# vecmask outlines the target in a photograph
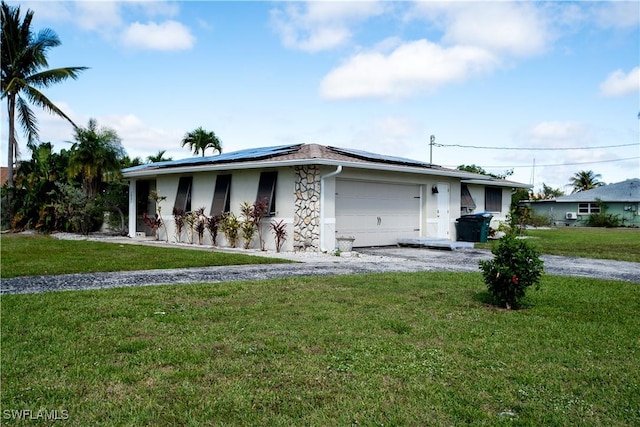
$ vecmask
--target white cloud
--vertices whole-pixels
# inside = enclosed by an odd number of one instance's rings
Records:
[[[121,41],[125,46],[129,47],[154,50],[179,50],[190,49],[195,44],[195,39],[187,27],[176,21],[169,20],[159,24],[152,22],[145,24],[136,22],[128,26],[121,36]]]
[[[622,96],[630,94],[637,94],[640,90],[640,67],[636,67],[627,73],[619,69],[609,74],[605,81],[600,86],[600,94],[607,97],[613,97]]]
[[[552,147],[557,143],[563,141],[568,143],[582,141],[586,138],[593,139],[589,131],[584,125],[577,122],[567,121],[547,121],[539,123],[531,128],[528,132],[528,137],[527,145],[539,146]],[[579,147],[579,144],[574,145]]]
[[[534,4],[523,2],[454,2],[448,3],[418,2],[408,18],[427,18],[431,24],[442,28],[443,32],[442,43],[449,45],[462,45],[479,47],[497,53],[508,54],[516,56],[527,56],[544,51],[552,37],[546,17],[542,10]]]
[[[104,1],[96,2],[91,2],[81,1],[74,3],[75,7],[73,22],[81,28],[85,30],[104,32],[121,26],[123,22],[119,4],[115,2]]]
[[[487,51],[479,48],[464,46],[445,48],[426,40],[418,40],[400,45],[388,54],[378,51],[357,54],[324,77],[321,86],[321,95],[326,98],[335,99],[373,97],[401,97],[411,95],[416,92],[433,90],[444,84],[456,81],[461,81],[493,68],[497,65],[497,58]]]
[[[183,136],[183,132],[175,129],[155,128],[144,122],[134,114],[127,114],[125,115],[109,115],[98,118],[98,124],[104,126],[114,129],[120,137],[129,157],[133,158],[140,157],[144,160],[150,155],[156,154],[161,149],[166,150],[165,157],[181,158],[190,156],[190,151],[180,148],[180,141]]]
[[[611,2],[600,3],[596,3],[593,9],[594,19],[597,24],[605,28],[626,28],[636,26],[640,24],[640,4],[636,1],[609,1]]]
[[[314,1],[301,4],[287,4],[282,8],[275,8],[270,11],[271,25],[275,31],[280,37],[285,47],[310,52],[314,52],[331,49],[342,45],[351,39],[352,33],[351,26],[364,21],[371,17],[381,15],[386,10],[386,6],[379,2],[318,2]]]

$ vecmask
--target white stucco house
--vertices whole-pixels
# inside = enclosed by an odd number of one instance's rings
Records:
[[[297,144],[242,150],[218,155],[155,163],[125,169],[121,172],[129,182],[129,235],[133,237],[146,230],[141,220],[143,213],[154,215],[157,207],[148,198],[152,191],[167,198],[160,205],[166,227],[159,238],[171,240],[174,235],[172,213],[174,206],[189,211],[204,207],[206,215],[216,215],[230,211],[238,214],[241,203],[267,200],[269,207],[269,217],[265,218],[264,237],[267,249],[275,249],[275,241],[268,226],[273,220],[286,222],[287,238],[282,250],[329,251],[335,249],[337,237],[354,237],[354,247],[394,245],[401,239],[422,237],[456,240],[455,219],[467,213],[490,212],[496,220],[504,220],[509,212],[512,189],[530,187],[529,185],[442,167],[414,160],[349,149],[310,144]],[[216,242],[221,246],[228,245],[221,234]]]

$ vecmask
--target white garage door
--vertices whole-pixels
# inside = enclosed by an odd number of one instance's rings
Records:
[[[420,221],[420,185],[395,184],[344,180],[336,180],[336,237],[355,237],[354,246],[358,247],[369,246],[396,245],[399,238],[410,238],[419,237]]]

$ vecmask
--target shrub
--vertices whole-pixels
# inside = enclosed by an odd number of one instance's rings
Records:
[[[197,218],[197,216],[195,212],[189,212],[184,214],[184,222],[187,227],[188,241],[188,243],[192,244],[193,243],[194,233],[194,229],[196,224]]]
[[[276,250],[279,254],[283,245],[287,235],[286,228],[286,224],[283,219],[277,222],[275,220],[271,222],[270,227],[274,233],[274,237],[276,244]]]
[[[224,234],[229,244],[232,248],[236,248],[238,239],[239,230],[241,223],[237,216],[231,212],[223,214],[220,225],[220,229]]]
[[[204,213],[206,207],[202,207],[197,209],[195,213],[196,218],[194,226],[194,229],[198,236],[198,244],[201,245],[203,244],[204,234],[208,221],[208,217]]]
[[[587,225],[593,227],[604,227],[608,228],[619,227],[622,225],[622,221],[620,215],[614,214],[609,214],[605,212],[603,213],[596,213],[590,214],[587,221]]]
[[[596,199],[596,203],[600,208],[600,213],[593,213],[589,215],[587,222],[587,226],[598,227],[608,227],[606,228],[618,227],[622,225],[622,220],[620,215],[607,213],[609,207],[600,199]]]
[[[247,202],[241,204],[240,228],[242,233],[242,237],[244,241],[243,249],[249,249],[251,245],[253,239],[257,230],[254,214],[254,207]]]
[[[207,219],[206,227],[211,237],[211,241],[213,246],[217,246],[217,238],[219,226],[222,217],[218,215],[213,215]]]
[[[497,303],[509,309],[518,308],[520,301],[525,295],[526,288],[533,285],[539,288],[539,282],[543,269],[543,261],[539,259],[539,254],[524,239],[518,239],[512,234],[508,234],[501,238],[497,245],[491,250],[494,256],[492,260],[481,260],[479,264],[485,282],[491,295]]]
[[[173,210],[174,222],[175,226],[174,230],[175,234],[176,242],[181,242],[183,232],[185,224],[185,216],[186,214],[184,210],[180,208],[174,207]]]

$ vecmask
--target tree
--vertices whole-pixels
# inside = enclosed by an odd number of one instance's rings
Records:
[[[126,155],[116,132],[112,129],[104,127],[98,128],[96,119],[90,119],[87,128],[76,127],[74,138],[76,142],[72,146],[72,152],[69,164],[69,171],[71,176],[79,176],[86,196],[91,200],[98,195],[102,182],[114,179],[118,176],[121,165],[121,159]]]
[[[605,185],[604,183],[599,181],[599,178],[601,178],[601,174],[596,174],[590,170],[586,171],[584,170],[576,173],[570,180],[569,185],[573,187],[572,194],[574,193],[588,190]]]
[[[456,168],[459,170],[474,173],[485,175],[500,179],[505,179],[510,176],[514,173],[513,169],[505,171],[501,174],[496,174],[490,173],[486,171],[481,167],[474,164],[470,165],[461,165]]]
[[[60,154],[54,153],[52,143],[42,143],[32,148],[32,160],[21,162],[21,166],[16,173],[15,186],[7,190],[12,192],[12,205],[10,209],[14,214],[13,218],[6,217],[7,224],[14,228],[20,229],[25,228],[34,228],[45,231],[54,231],[58,225],[54,215],[50,208],[56,198],[57,182],[67,182],[67,169],[70,152],[63,149]]]
[[[169,161],[173,159],[171,157],[167,158],[163,157],[166,152],[166,150],[159,150],[157,154],[155,155],[151,155],[147,157],[148,163],[154,163],[158,162]]]
[[[47,54],[48,50],[61,44],[55,32],[47,27],[34,34],[31,27],[34,12],[29,9],[22,20],[19,7],[10,7],[3,0],[0,7],[2,28],[1,32],[1,99],[7,99],[7,106],[9,126],[8,133],[8,184],[10,188],[14,185],[13,166],[18,153],[15,131],[16,112],[18,121],[23,129],[30,148],[34,146],[39,137],[36,117],[28,104],[32,104],[67,120],[75,127],[73,121],[44,95],[39,89],[61,82],[69,78],[76,79],[79,73],[88,67],[69,67],[48,69]]]
[[[200,127],[190,132],[186,133],[181,142],[182,147],[188,145],[189,147],[196,155],[201,152],[203,157],[206,149],[211,148],[219,153],[222,153],[222,144],[213,131],[209,132]]]
[[[539,192],[532,195],[532,200],[552,200],[556,198],[564,195],[564,191],[560,189],[555,189],[543,183],[541,188]]]

